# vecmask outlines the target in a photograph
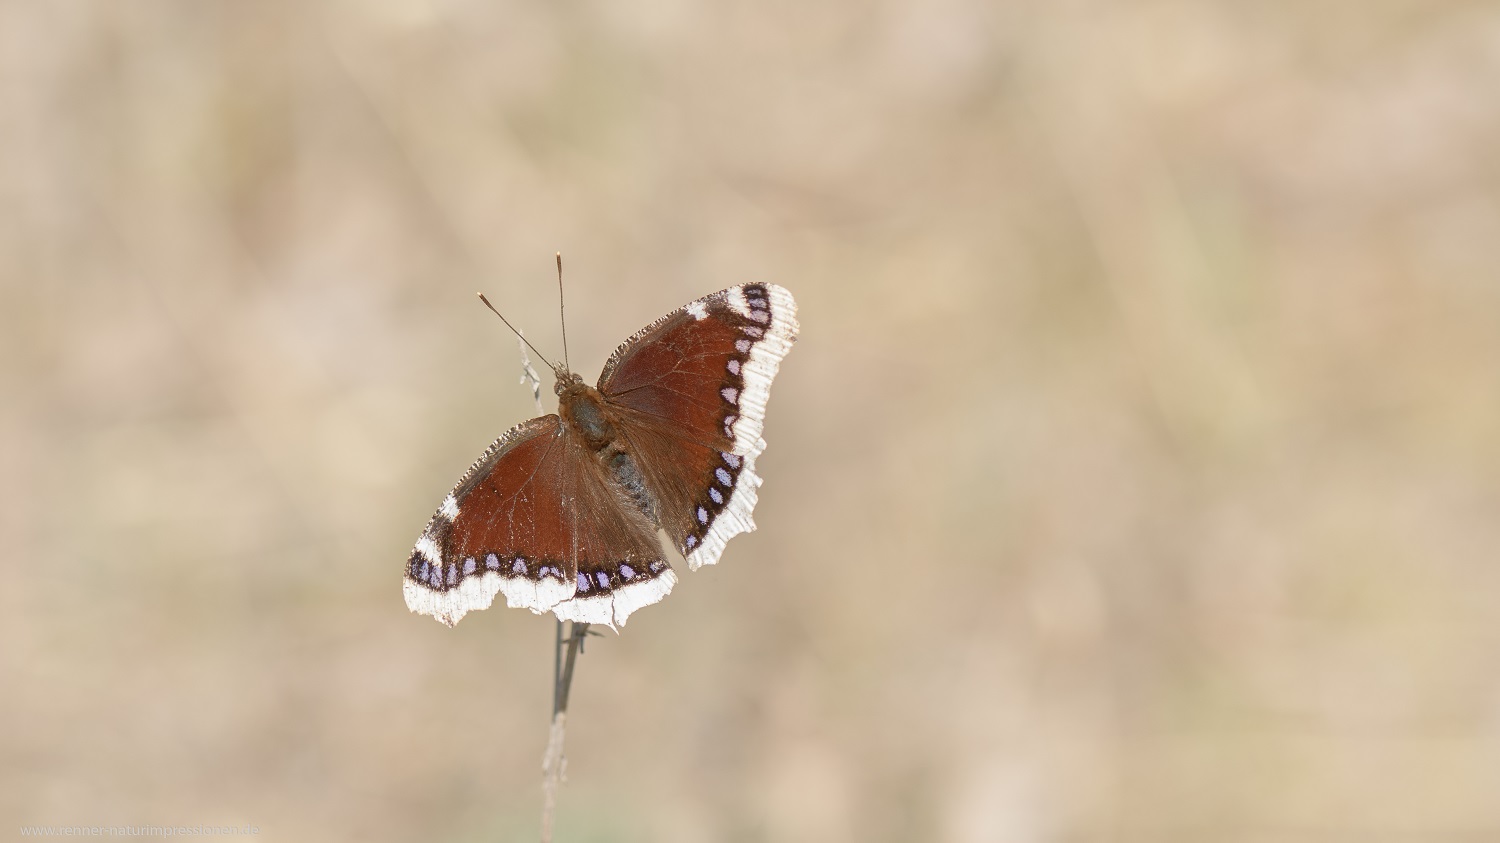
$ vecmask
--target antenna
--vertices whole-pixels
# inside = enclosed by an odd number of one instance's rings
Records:
[[[562,277],[562,265],[561,252],[556,252],[556,260],[559,290],[559,305],[565,356],[564,368],[571,372],[568,355],[563,288]]]
[[[509,322],[489,301],[481,291],[478,295],[484,305],[503,321],[507,327],[520,338],[523,343],[529,348],[555,373],[559,371],[558,367],[554,364],[547,360],[547,358],[518,331]]]

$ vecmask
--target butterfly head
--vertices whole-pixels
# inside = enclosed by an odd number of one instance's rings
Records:
[[[576,390],[583,386],[582,378],[576,374],[560,367],[553,370],[556,378],[554,389],[555,394],[560,397],[570,390]]]

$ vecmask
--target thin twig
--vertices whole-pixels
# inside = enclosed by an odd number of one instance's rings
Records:
[[[561,663],[563,651],[563,623],[560,619],[556,621],[555,630],[554,659],[552,709],[554,716],[559,709],[559,694],[561,686]]]
[[[566,639],[566,655],[555,659],[554,684],[554,704],[548,744],[543,760],[543,808],[541,832],[541,843],[552,843],[557,790],[565,775],[566,760],[563,752],[568,699],[576,662],[583,640],[588,634],[589,625],[574,622]],[[561,635],[562,622],[558,621],[559,635],[555,655],[561,653],[564,641]],[[561,673],[557,671],[557,662],[561,660]]]

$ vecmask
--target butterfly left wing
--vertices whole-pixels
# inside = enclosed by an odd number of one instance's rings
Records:
[[[770,384],[797,335],[796,304],[788,290],[771,284],[752,284],[728,289],[695,301],[653,323],[622,344],[605,365],[598,389],[627,422],[621,430],[658,505],[657,519],[693,569],[716,562],[729,538],[756,528],[751,516],[760,482],[754,464],[765,447],[762,431]]]
[[[524,422],[501,437],[475,463],[431,519],[410,556],[403,589],[408,607],[453,627],[466,612],[489,607],[497,593],[505,593],[509,605],[591,623],[622,624],[631,612],[666,596],[676,577],[662,556],[653,527],[639,514],[624,507],[616,494],[582,461],[592,459],[554,414]]]

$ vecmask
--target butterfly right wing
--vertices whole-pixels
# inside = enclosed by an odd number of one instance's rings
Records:
[[[404,583],[404,596],[410,611],[431,615],[451,627],[467,612],[489,607],[497,593],[505,593],[509,606],[594,623],[621,623],[633,609],[655,602],[669,592],[676,577],[661,557],[653,529],[622,506],[602,480],[581,461],[590,458],[553,414],[525,422],[500,437],[472,466],[433,516],[410,555]]]
[[[771,383],[798,333],[795,302],[788,290],[772,284],[747,284],[700,298],[654,322],[622,344],[606,364],[598,388],[626,422],[621,431],[660,510],[655,514],[692,569],[716,563],[727,542],[736,534],[755,529],[752,514],[760,481],[754,463],[767,445],[761,435]]]

